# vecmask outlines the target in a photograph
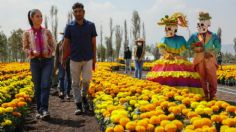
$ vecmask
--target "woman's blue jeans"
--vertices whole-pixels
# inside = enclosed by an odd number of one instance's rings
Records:
[[[142,77],[142,73],[143,61],[141,60],[142,61],[135,60],[135,73],[134,74],[135,78],[137,78],[141,79]]]
[[[31,69],[33,84],[34,82],[35,97],[37,104],[37,111],[40,113],[44,111],[48,111],[49,96],[50,88],[51,78],[53,67],[53,59],[51,58],[34,58],[30,60],[30,71]]]

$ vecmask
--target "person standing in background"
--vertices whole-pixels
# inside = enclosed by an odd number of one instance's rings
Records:
[[[134,77],[137,78],[141,79],[142,77],[142,70],[143,62],[145,54],[145,42],[143,38],[138,38],[135,42],[134,56],[135,62],[135,70]]]
[[[127,73],[129,67],[129,70],[131,74],[132,72],[131,62],[132,54],[130,50],[129,47],[126,47],[124,54],[125,64],[125,73]]]
[[[57,85],[59,92],[59,99],[60,97],[63,101],[64,98],[65,84],[65,70],[63,66],[62,65],[62,54],[63,48],[62,46],[64,38],[63,37],[59,43],[58,43],[56,47],[55,60],[55,66],[54,70],[56,71],[58,68],[58,87]],[[61,35],[64,35],[64,33],[61,33]]]

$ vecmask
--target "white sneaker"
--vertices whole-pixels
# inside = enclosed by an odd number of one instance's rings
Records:
[[[39,113],[36,113],[35,118],[37,119],[39,119],[43,116]]]
[[[82,114],[82,110],[80,109],[76,109],[74,113],[76,114],[74,115],[78,115]]]
[[[50,119],[50,115],[48,111],[43,111],[42,116],[41,115],[42,120],[46,120]]]

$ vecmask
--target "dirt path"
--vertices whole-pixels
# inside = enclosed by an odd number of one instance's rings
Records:
[[[34,117],[35,107],[37,106],[33,105],[32,106],[33,112],[26,119],[26,121],[24,127],[24,131],[29,132],[101,132],[101,130],[99,124],[97,123],[96,118],[92,115],[80,115],[78,116],[74,115],[75,106],[72,99],[69,101],[61,101],[58,97],[54,95],[55,96],[50,95],[50,103],[49,110],[51,115],[51,119],[48,121],[36,120]]]

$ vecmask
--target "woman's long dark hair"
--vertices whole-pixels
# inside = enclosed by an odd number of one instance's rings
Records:
[[[37,11],[40,11],[37,9],[33,9],[29,11],[28,14],[28,20],[31,27],[33,27],[33,23],[31,19],[33,17]]]

